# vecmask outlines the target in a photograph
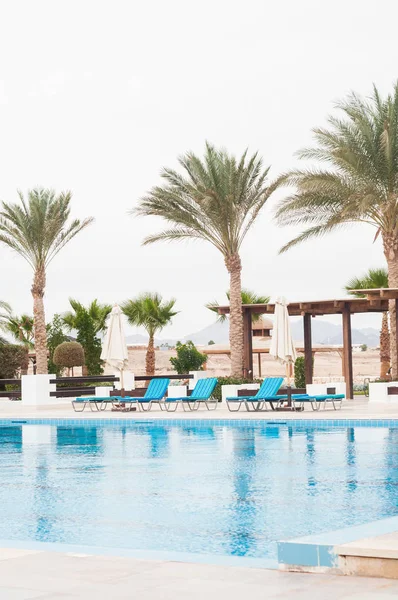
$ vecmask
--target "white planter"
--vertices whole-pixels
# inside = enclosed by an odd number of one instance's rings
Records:
[[[110,393],[113,389],[113,387],[111,386],[97,386],[99,387],[95,387],[95,396],[98,397],[110,397]]]
[[[187,395],[187,386],[185,385],[177,385],[173,386],[169,386],[168,389],[168,397],[171,398],[175,398],[186,397]]]
[[[369,403],[390,403],[398,405],[398,394],[388,394],[388,387],[398,387],[398,382],[381,382],[379,383],[369,383]]]
[[[56,390],[56,384],[50,384],[50,379],[57,377],[53,374],[43,374],[41,375],[23,375],[21,379],[21,389],[22,403],[23,405],[36,406],[47,405],[52,403],[56,403],[56,399],[50,396],[50,392]]]
[[[126,390],[134,390],[135,388],[135,378],[134,373],[132,373],[128,371],[124,371],[123,374],[123,388]],[[118,390],[122,389],[122,384],[120,380],[116,382],[115,383],[114,387]],[[116,371],[115,372],[116,377],[120,377],[120,372]]]
[[[342,394],[346,395],[346,382],[328,382],[330,383],[308,384],[307,383],[306,388],[307,394],[312,395],[326,395],[328,388],[335,388],[335,394]]]
[[[254,383],[250,384],[230,385],[222,385],[222,402],[225,402],[227,397],[238,397],[238,391],[244,389],[254,390],[258,390],[260,386],[258,383]]]
[[[221,388],[222,402],[225,402],[227,397],[233,397],[237,396],[238,389],[239,385],[222,385]]]
[[[189,390],[193,390],[198,380],[201,379],[208,378],[209,376],[207,372],[205,371],[189,371],[189,374],[193,375],[193,379],[189,379]]]

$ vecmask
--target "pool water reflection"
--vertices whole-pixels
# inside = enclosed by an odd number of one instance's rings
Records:
[[[261,423],[248,426],[210,426],[139,424],[125,426],[81,426],[17,425],[0,427],[0,503],[3,517],[0,521],[0,538],[122,548],[268,558],[276,557],[276,541],[362,523],[398,514],[398,428],[314,428],[278,426]]]

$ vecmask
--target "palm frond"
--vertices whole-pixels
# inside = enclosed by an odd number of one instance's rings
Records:
[[[154,336],[156,332],[161,331],[166,325],[170,323],[173,317],[179,313],[173,309],[177,300],[175,298],[165,301],[160,294],[147,292],[140,295],[134,299],[128,300],[121,305],[122,311],[126,316],[129,323],[136,326],[143,326],[147,331],[150,336]]]
[[[389,287],[388,280],[388,272],[386,268],[379,268],[377,269],[370,269],[361,277],[355,276],[350,279],[345,286],[345,289],[348,293],[357,297],[364,297],[365,295],[352,290],[380,289]]]
[[[3,202],[0,212],[0,241],[25,259],[33,269],[45,268],[65,245],[92,222],[92,217],[81,221],[76,219],[69,223],[71,192],[62,193],[57,196],[53,190],[40,188],[28,190],[28,195],[26,200],[21,192],[19,192],[20,204],[12,204]]]
[[[313,129],[315,145],[298,152],[300,159],[312,160],[325,164],[325,168],[296,169],[282,176],[280,185],[295,186],[296,192],[282,200],[277,207],[276,218],[280,225],[300,225],[309,226],[299,236],[284,246],[284,251],[312,237],[324,235],[336,227],[359,222],[370,224],[380,230],[382,236],[398,234],[398,108],[398,82],[394,87],[393,94],[383,98],[375,86],[371,98],[367,100],[354,93],[336,104],[337,114],[329,117],[327,127]]]
[[[167,167],[163,169],[161,175],[165,185],[152,188],[147,195],[140,199],[138,206],[132,211],[133,215],[162,217],[171,228],[145,238],[143,244],[188,239],[199,239],[212,243],[225,257],[238,253],[242,243],[264,204],[279,185],[279,181],[268,184],[267,179],[269,168],[264,168],[262,160],[256,153],[249,157],[247,149],[238,160],[222,148],[217,148],[206,141],[204,156],[200,158],[191,151],[178,158],[181,173]]]

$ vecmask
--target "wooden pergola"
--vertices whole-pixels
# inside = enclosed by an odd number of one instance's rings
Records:
[[[311,332],[312,318],[318,316],[341,314],[343,330],[343,373],[347,387],[346,397],[353,399],[353,376],[351,322],[351,315],[361,313],[373,313],[389,311],[389,301],[394,301],[395,305],[396,330],[397,334],[395,342],[398,349],[398,288],[358,290],[359,293],[364,294],[365,298],[352,298],[298,302],[288,303],[289,316],[303,316],[305,369],[306,384],[312,383],[313,377],[313,363],[312,336]],[[275,304],[243,304],[242,309],[244,332],[244,375],[248,378],[253,378],[252,327],[252,314],[273,314],[275,310]],[[229,314],[230,306],[219,306],[218,313],[224,315]]]

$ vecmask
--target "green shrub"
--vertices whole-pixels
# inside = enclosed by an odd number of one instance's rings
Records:
[[[68,336],[65,334],[63,320],[59,314],[55,314],[53,318],[52,322],[47,325],[47,344],[49,356],[48,363],[48,371],[50,374],[54,374],[59,377],[63,368],[54,363],[53,358],[56,347],[65,342],[69,340]]]
[[[215,345],[215,344],[214,340],[210,340],[208,343],[208,345]]]
[[[363,352],[367,351],[368,347],[367,344],[362,344],[360,347],[362,352]]]
[[[177,341],[176,347],[177,357],[170,358],[171,364],[178,374],[186,374],[190,371],[196,371],[203,370],[203,366],[207,360],[207,356],[199,352],[191,340],[183,344]]]
[[[295,362],[294,367],[294,373],[295,387],[298,388],[305,388],[306,386],[305,375],[305,361],[304,357],[298,357]]]
[[[53,356],[53,360],[55,365],[62,368],[72,368],[72,370],[74,366],[83,366],[85,362],[84,350],[81,344],[77,342],[64,342],[55,348]]]
[[[85,365],[87,368],[87,375],[93,376],[94,375],[101,375],[103,372],[103,363],[100,357],[102,348],[100,339],[97,337],[95,329],[95,324],[93,319],[87,311],[82,313],[79,319],[79,327],[77,337],[77,341],[84,347],[85,361]]]
[[[222,399],[222,391],[221,389],[223,385],[236,385],[256,383],[262,383],[262,381],[257,379],[258,380],[250,380],[246,378],[233,377],[229,376],[230,377],[219,377],[218,382],[213,393],[213,397],[220,402]]]
[[[19,375],[19,371],[25,367],[28,361],[28,352],[27,348],[21,345],[5,344],[0,346],[0,379],[11,379],[15,378]],[[3,385],[3,391],[6,389]]]

